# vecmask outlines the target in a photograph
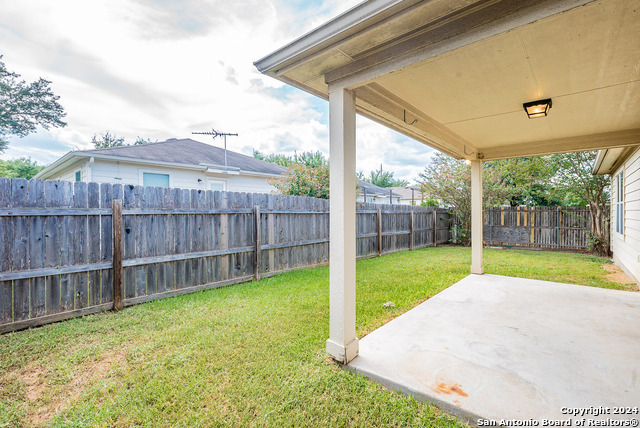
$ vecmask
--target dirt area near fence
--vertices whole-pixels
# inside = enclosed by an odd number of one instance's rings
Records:
[[[626,291],[640,291],[638,285],[619,267],[613,264],[605,264],[601,266],[607,272],[606,277],[607,280],[613,282],[617,282],[626,286]]]
[[[95,360],[84,364],[66,384],[59,386],[52,385],[53,375],[50,371],[36,362],[32,362],[20,369],[9,375],[9,377],[14,377],[23,385],[25,401],[28,405],[26,420],[26,426],[47,426],[56,414],[66,409],[69,405],[78,401],[87,388],[106,377],[116,367],[127,363],[123,353],[108,352],[102,355]]]

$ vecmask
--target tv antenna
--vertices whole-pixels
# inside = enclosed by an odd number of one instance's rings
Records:
[[[227,147],[226,136],[238,136],[238,133],[227,133],[219,132],[212,128],[212,131],[202,132],[192,132],[192,134],[211,135],[213,139],[218,138],[216,137],[222,136],[224,140],[224,173],[226,174],[228,173],[227,156]]]

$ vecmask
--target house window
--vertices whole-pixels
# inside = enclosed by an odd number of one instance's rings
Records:
[[[226,183],[225,181],[215,180],[209,180],[209,189],[215,191],[226,191]]]
[[[143,171],[143,186],[167,187],[169,187],[169,174],[149,173]]]
[[[78,182],[82,181],[81,175],[81,171],[79,170],[75,172],[75,181]]]
[[[624,234],[624,172],[622,172],[616,176],[616,193],[615,197],[616,209],[616,232],[620,234]]]

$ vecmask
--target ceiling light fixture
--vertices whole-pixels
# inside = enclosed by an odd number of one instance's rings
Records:
[[[535,118],[548,116],[547,115],[549,111],[552,106],[552,99],[546,99],[524,103],[523,107],[529,118]]]

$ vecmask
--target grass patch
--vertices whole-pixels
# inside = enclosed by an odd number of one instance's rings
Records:
[[[328,267],[291,272],[262,280],[134,306],[119,313],[104,313],[0,336],[0,426],[215,426],[222,425],[329,426],[465,426],[434,407],[386,389],[338,367],[325,356],[324,346],[328,333]],[[443,246],[358,261],[357,335],[364,335],[468,275],[470,249]],[[624,289],[624,285],[606,280],[605,259],[577,254],[508,250],[485,250],[485,266],[489,273]],[[382,308],[383,302],[394,301],[395,308]]]

